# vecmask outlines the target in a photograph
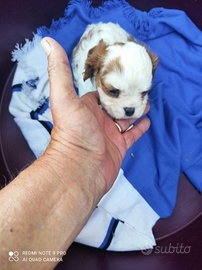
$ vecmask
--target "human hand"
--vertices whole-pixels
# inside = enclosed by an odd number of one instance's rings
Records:
[[[127,131],[128,127],[138,119],[120,120],[116,121],[121,127],[123,133],[120,133],[113,121],[99,106],[99,98],[97,92],[92,92],[85,95],[80,99],[74,90],[71,71],[66,53],[62,48],[55,40],[46,37],[42,41],[42,46],[48,56],[48,68],[50,87],[50,102],[54,126],[51,135],[51,142],[45,154],[47,156],[55,156],[55,162],[62,168],[61,172],[65,167],[66,159],[70,159],[79,165],[77,170],[83,170],[87,175],[90,168],[91,173],[89,176],[93,185],[99,189],[99,196],[103,196],[111,187],[116,179],[127,150],[146,132],[150,125],[149,119],[144,118],[137,123],[134,127]],[[144,114],[148,113],[149,107],[148,103]]]

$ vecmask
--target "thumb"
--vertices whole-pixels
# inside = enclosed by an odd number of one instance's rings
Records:
[[[74,89],[71,70],[66,52],[64,50],[55,40],[49,37],[44,37],[41,42],[41,46],[45,52],[48,58],[48,69],[50,88],[50,98],[51,106],[57,105],[57,101],[59,101],[65,98],[67,103],[67,101],[71,102],[76,96],[77,99],[77,95]]]

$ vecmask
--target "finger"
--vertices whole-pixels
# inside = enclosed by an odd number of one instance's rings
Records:
[[[143,118],[133,127],[130,130],[123,133],[123,136],[125,140],[127,151],[149,128],[150,126],[150,120],[147,118]]]
[[[130,118],[128,119],[118,120],[114,121],[117,122],[121,128],[122,132],[124,132],[139,119],[135,118]],[[142,116],[146,115],[148,112],[150,108],[150,103],[149,105],[148,101],[146,107]]]
[[[68,58],[65,51],[64,50],[54,39],[48,37],[44,37],[41,42],[41,46],[44,50],[48,57],[48,71],[49,75],[50,91],[50,98],[55,101],[58,99],[63,99],[65,96],[72,104],[72,99],[77,98],[77,97],[76,93],[74,89],[71,70],[69,64]]]

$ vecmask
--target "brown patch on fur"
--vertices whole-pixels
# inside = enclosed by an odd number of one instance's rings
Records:
[[[140,45],[144,47],[149,55],[152,62],[152,73],[154,79],[155,73],[155,72],[159,63],[159,60],[157,55],[149,50],[149,49],[146,45],[139,42],[131,35],[129,35],[127,39],[129,42],[133,42]]]
[[[114,45],[118,45],[121,46],[125,45],[125,43],[119,42],[115,42]]]
[[[120,62],[120,57],[116,57],[116,58],[110,61],[103,72],[96,75],[95,81],[97,86],[100,86],[105,94],[111,97],[113,97],[110,93],[108,92],[114,89],[115,88],[111,85],[104,82],[104,77],[108,74],[112,72],[113,71],[122,73],[121,72],[123,71],[123,67]],[[115,95],[114,97],[115,98]]]
[[[112,85],[104,83],[104,80],[100,73],[99,72],[96,76],[95,81],[97,87],[101,87],[104,93],[110,96],[111,96],[109,93],[109,91],[114,89]]]
[[[152,73],[154,79],[155,73],[155,72],[159,63],[159,60],[157,55],[152,52],[147,50],[148,53],[151,59],[152,63]]]
[[[104,93],[109,96],[113,98],[117,98],[114,96],[114,97],[108,92],[114,89],[114,87],[112,85],[104,83],[104,81],[102,78],[100,81],[100,85]]]
[[[105,70],[103,72],[103,76],[105,76],[105,75],[110,73],[115,70],[116,71],[120,72],[120,74],[123,70],[123,67],[120,62],[120,57],[116,57],[115,59],[109,61],[108,65],[107,65]]]
[[[84,81],[88,79],[88,78],[92,79],[95,75],[99,73],[100,69],[102,68],[102,64],[103,60],[105,57],[107,52],[106,49],[108,47],[104,42],[102,38],[97,46],[93,47],[88,53],[87,59],[85,64],[85,68],[84,77],[83,76]]]
[[[95,81],[96,87],[102,87],[102,85],[100,73],[98,73],[95,78]]]
[[[104,81],[103,75],[102,77],[100,73],[98,73],[95,79],[96,86],[98,87],[98,86],[102,88],[103,92],[107,95],[113,98],[118,98],[115,96],[113,96],[108,92],[115,89],[114,88],[111,84],[106,84]]]

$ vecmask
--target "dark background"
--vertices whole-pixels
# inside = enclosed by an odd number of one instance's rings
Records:
[[[157,245],[161,247],[162,253],[156,254],[155,249],[151,255],[146,256],[139,252],[129,252],[123,253],[105,252],[77,244],[73,244],[64,258],[64,262],[60,263],[56,269],[92,270],[105,269],[103,270],[128,269],[150,269],[154,270],[159,269],[173,269],[202,270],[202,265],[201,251],[202,249],[202,197],[195,189],[184,175],[180,175],[178,197],[176,207],[172,216],[165,220],[160,220],[154,228],[154,233],[157,240]],[[0,0],[0,96],[1,100],[0,123],[0,141],[1,145],[0,162],[0,183],[2,187],[20,170],[34,160],[33,155],[29,149],[13,119],[8,113],[7,108],[10,96],[7,89],[10,89],[12,78],[7,80],[11,71],[14,67],[16,63],[11,62],[11,52],[14,48],[16,43],[24,44],[25,38],[32,39],[33,35],[37,28],[43,25],[50,26],[52,19],[58,20],[62,15],[69,1],[61,0],[37,0],[33,1],[17,0]],[[147,11],[154,7],[160,7],[184,10],[187,14],[198,27],[202,30],[202,0],[137,0],[133,1],[128,1],[131,5],[140,10]],[[182,244],[186,247],[191,247],[189,254],[175,252],[172,254],[166,254],[166,248],[179,246]],[[92,5],[96,7],[100,5],[102,1],[93,1]]]

